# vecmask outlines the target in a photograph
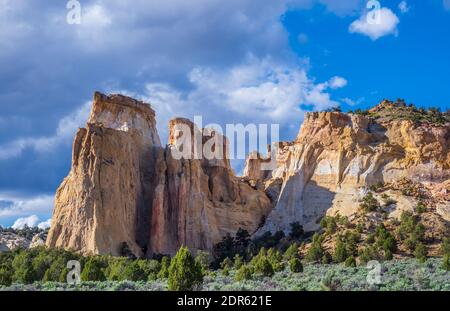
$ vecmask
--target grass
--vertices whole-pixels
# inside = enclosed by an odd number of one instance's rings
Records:
[[[230,291],[234,290],[261,291],[273,290],[278,291],[314,291],[333,290],[356,291],[374,290],[385,291],[423,290],[444,291],[450,291],[450,273],[442,270],[442,258],[430,258],[423,264],[414,259],[394,260],[381,263],[381,284],[370,285],[367,281],[369,270],[366,266],[346,267],[342,264],[325,265],[317,264],[304,264],[304,272],[298,273],[291,273],[288,268],[281,272],[277,272],[271,277],[255,277],[251,280],[235,281],[236,270],[231,269],[226,276],[218,271],[206,276],[200,290],[209,291]],[[83,282],[77,285],[71,285],[63,283],[50,282],[46,283],[38,282],[31,285],[15,284],[9,287],[2,287],[0,290],[55,291],[156,291],[167,290],[167,280],[157,280],[146,282],[142,281],[138,282],[123,281],[119,282]]]

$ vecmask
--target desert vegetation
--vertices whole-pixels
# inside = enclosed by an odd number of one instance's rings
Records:
[[[194,255],[183,246],[174,257],[157,254],[151,259],[104,256],[81,256],[71,251],[41,247],[26,250],[20,249],[0,254],[0,283],[4,290],[22,289],[49,290],[59,289],[76,290],[216,290],[258,290],[262,289],[285,290],[363,290],[430,289],[449,290],[448,274],[450,269],[450,238],[444,239],[441,244],[439,258],[429,258],[423,239],[423,229],[417,216],[410,213],[404,213],[396,230],[392,232],[381,224],[369,235],[343,217],[324,217],[321,222],[322,228],[312,236],[305,234],[299,223],[292,223],[290,235],[267,233],[256,239],[251,239],[247,231],[240,229],[234,236],[228,235],[214,248],[213,255],[201,250]],[[376,259],[387,269],[383,271],[384,284],[370,285],[365,281],[368,271],[365,263]],[[67,284],[68,269],[67,264],[71,260],[80,261],[80,284]],[[399,246],[405,244],[408,248],[412,259],[392,260]],[[406,273],[413,268],[423,274],[419,277]]]
[[[408,104],[402,99],[398,99],[394,101],[385,100],[382,109],[375,110],[363,110],[359,109],[348,112],[369,117],[377,121],[410,120],[417,124],[426,124],[443,125],[450,122],[450,111],[443,112],[438,108],[430,107],[426,109],[425,108],[417,107],[412,103]]]

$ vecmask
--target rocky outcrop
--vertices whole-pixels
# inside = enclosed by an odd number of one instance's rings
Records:
[[[173,154],[177,149],[180,125],[186,126],[198,137],[203,137],[199,147],[203,150],[208,142],[217,141],[217,145],[211,144],[210,150],[215,151],[220,148],[220,154],[227,155],[227,138],[217,136],[221,135],[205,129],[199,130],[193,123],[185,119],[176,119],[170,122],[170,135],[169,144],[160,163],[160,180],[156,189],[155,199],[152,208],[152,221],[149,248],[149,253],[175,253],[182,244],[193,250],[203,249],[211,250],[214,244],[228,233],[233,235],[240,227],[252,233],[262,224],[262,220],[272,209],[272,203],[262,190],[255,189],[234,175],[227,158],[214,158],[208,159],[204,156],[200,159],[176,159]],[[189,140],[188,145],[193,146],[194,142]]]
[[[161,147],[155,124],[155,114],[149,105],[121,95],[106,96],[96,92],[91,114],[86,127],[79,130],[74,141],[71,171],[57,191],[51,229],[46,244],[51,247],[62,247],[75,250],[84,254],[104,254],[121,255],[124,244],[136,256],[151,256],[155,253],[174,254],[182,244],[192,249],[210,249],[227,233],[234,234],[240,227],[252,233],[261,225],[261,221],[274,206],[263,190],[257,190],[234,175],[227,157],[227,139],[210,129],[199,129],[187,119],[175,119],[170,122],[170,134],[169,143],[165,148]],[[190,156],[179,156],[179,143]],[[211,151],[216,157],[198,153],[197,149]],[[191,132],[191,136],[183,136],[182,130]]]
[[[391,218],[398,218],[403,210],[413,210],[420,200],[424,201],[430,214],[423,216],[431,226],[446,228],[450,216],[449,179],[450,175],[449,124],[416,123],[407,118],[391,117],[397,106],[385,101],[365,115],[334,112],[308,113],[298,135],[293,142],[278,142],[271,153],[274,158],[266,158],[256,153],[247,159],[243,177],[235,176],[228,160],[228,139],[212,129],[201,129],[189,120],[181,118],[172,119],[169,124],[169,140],[167,146],[162,146],[156,129],[155,113],[149,105],[121,95],[107,96],[96,92],[91,113],[85,128],[79,129],[74,140],[71,171],[57,191],[51,229],[46,242],[48,247],[62,247],[86,254],[104,254],[152,257],[155,253],[174,254],[182,244],[193,250],[209,250],[227,234],[235,234],[240,227],[251,234],[282,230],[288,233],[292,222],[299,222],[307,232],[318,229],[320,219],[326,214],[347,216],[356,220],[361,200],[373,186],[383,189],[374,195],[380,202],[389,197],[394,203],[389,203],[384,211]],[[411,193],[419,191],[421,196],[405,195],[405,191]]]
[[[12,251],[16,249],[27,249],[46,245],[45,244],[45,240],[47,236],[47,232],[42,232],[34,234],[22,234],[17,232],[11,231],[7,231],[1,230],[0,226],[0,252],[5,252]]]
[[[51,229],[46,242],[47,246],[69,248],[83,253],[120,255],[120,245],[125,242],[135,255],[143,255],[141,243],[146,243],[150,222],[150,209],[153,192],[153,177],[155,170],[155,150],[161,148],[156,128],[154,111],[146,104],[121,95],[106,96],[96,92],[91,114],[86,127],[79,130],[76,135],[73,146],[72,166],[70,172],[57,191]]]
[[[259,232],[283,230],[289,231],[290,223],[297,221],[308,231],[318,230],[320,218],[327,214],[338,214],[348,216],[357,213],[362,197],[366,194],[370,186],[389,183],[405,178],[420,182],[439,183],[449,179],[450,158],[449,145],[450,129],[448,125],[434,125],[426,124],[418,125],[408,120],[380,121],[361,115],[332,112],[306,113],[304,122],[296,139],[290,143],[280,143],[276,151],[276,168],[269,172],[263,172],[268,176],[261,180],[269,191],[275,181],[283,180],[278,196],[278,203]],[[247,160],[246,177],[253,178],[261,176],[257,167],[261,164],[261,159]],[[449,204],[449,197],[437,204],[443,212]],[[418,200],[400,200],[411,210]],[[386,103],[384,101],[377,111],[381,110]]]

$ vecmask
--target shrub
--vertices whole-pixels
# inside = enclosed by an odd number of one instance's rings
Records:
[[[205,251],[198,251],[196,257],[195,256],[195,261],[200,265],[204,274],[209,270],[211,259],[210,253]]]
[[[398,237],[403,240],[406,247],[412,251],[416,251],[415,250],[419,243],[423,242],[425,233],[425,227],[419,222],[419,218],[414,215],[410,212],[406,212],[408,211],[402,213],[400,221],[400,225],[397,230]]]
[[[222,240],[213,247],[213,252],[215,260],[215,266],[219,266],[222,261],[227,257],[231,258],[234,256],[235,250],[235,239],[229,234],[226,235],[226,236],[222,238]]]
[[[450,256],[450,237],[446,237],[448,238],[444,238],[441,245],[441,251],[442,255],[446,256]]]
[[[66,279],[68,271],[67,266],[67,262],[65,258],[61,257],[60,257],[54,260],[51,264],[51,265],[46,271],[43,278],[43,282],[66,282]]]
[[[365,212],[371,212],[375,211],[379,208],[379,204],[376,198],[374,197],[372,192],[368,192],[364,198],[362,199],[362,203],[360,204],[360,208]]]
[[[10,286],[13,278],[12,267],[6,264],[2,264],[1,266],[0,264],[0,286]]]
[[[280,252],[272,248],[270,249],[269,249],[267,253],[267,257],[272,266],[274,271],[280,271],[284,270],[284,265],[282,261],[283,257]]]
[[[293,258],[297,258],[298,256],[298,249],[299,247],[297,243],[295,242],[292,244],[291,244],[284,254],[283,256],[284,260],[288,261],[292,259]]]
[[[237,270],[241,268],[241,267],[244,263],[242,256],[241,256],[238,254],[236,254],[234,258],[234,268]]]
[[[24,284],[30,284],[38,280],[33,269],[32,264],[33,258],[33,254],[29,251],[22,250],[15,256],[12,262],[12,267],[14,271],[13,278],[13,282],[16,282]]]
[[[147,261],[145,260],[133,260],[125,262],[127,263],[123,272],[123,275],[122,280],[135,281],[147,281],[149,277],[149,273],[148,273],[146,265],[147,265]]]
[[[168,285],[169,290],[180,291],[193,290],[197,286],[201,284],[203,280],[203,277],[201,267],[195,260],[194,258],[186,247],[181,247],[175,256],[172,260],[169,268]]]
[[[332,257],[329,252],[325,251],[321,259],[321,263],[324,264],[330,264],[332,261]]]
[[[322,257],[324,253],[324,250],[322,245],[323,241],[323,236],[317,233],[315,233],[313,237],[312,243],[305,257],[306,260],[311,262],[315,261],[319,261]]]
[[[146,262],[144,270],[146,275],[147,275],[147,280],[152,281],[156,280],[158,278],[157,276],[159,272],[161,269],[161,263],[157,260],[156,260],[153,259]]]
[[[222,275],[225,276],[229,276],[229,270],[228,266],[224,266],[222,270]]]
[[[356,267],[356,261],[354,257],[355,256],[349,256],[345,261],[345,266],[348,267]]]
[[[32,262],[33,268],[35,275],[36,280],[42,280],[44,277],[45,273],[50,267],[51,263],[54,258],[53,259],[50,253],[49,253],[44,249],[39,249],[38,253],[37,254],[34,258]]]
[[[359,258],[362,264],[365,264],[372,260],[378,260],[380,259],[380,255],[376,247],[377,246],[371,245],[366,247],[362,250],[361,251],[359,255]]]
[[[235,277],[236,281],[240,282],[241,281],[246,280],[250,280],[252,277],[253,272],[250,266],[246,265],[242,265],[238,270]]]
[[[104,265],[99,258],[93,257],[91,257],[86,263],[81,273],[80,277],[82,281],[102,281],[106,280],[106,278],[103,271]]]
[[[341,237],[339,237],[337,242],[336,244],[335,251],[333,257],[334,261],[338,263],[343,262],[345,261],[348,256],[346,246]]]
[[[324,216],[326,217],[323,217],[320,223],[320,226],[324,229],[326,233],[330,235],[336,232],[337,226],[337,222],[335,217],[328,216]]]
[[[161,266],[160,270],[157,275],[157,278],[161,279],[168,278],[169,276],[169,271],[170,261],[171,261],[169,257],[165,256],[164,256],[161,261]]]
[[[393,258],[393,254],[390,250],[386,250],[388,251],[385,251],[384,256],[384,260],[392,260]]]
[[[367,235],[365,242],[369,244],[373,244],[375,241],[375,237],[376,237],[375,233],[371,233]]]
[[[304,272],[303,271],[303,266],[301,262],[298,258],[293,258],[289,261],[289,265],[291,272],[296,273]]]
[[[422,263],[426,261],[427,251],[425,245],[422,243],[418,243],[414,251],[414,256]]]
[[[422,214],[422,213],[426,212],[426,208],[424,203],[422,202],[424,201],[419,201],[416,207],[416,211],[418,214]]]
[[[274,274],[274,270],[271,263],[270,262],[266,256],[259,256],[258,254],[258,257],[254,264],[254,272],[257,273],[258,273],[264,276],[270,277]]]
[[[442,267],[445,271],[450,271],[450,257],[449,255],[445,255],[443,258]]]
[[[231,268],[233,266],[233,262],[229,259],[231,258],[226,257],[222,262],[220,266],[221,266],[222,269],[227,268]]]

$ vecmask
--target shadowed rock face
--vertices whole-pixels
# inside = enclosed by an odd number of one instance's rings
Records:
[[[106,96],[96,92],[91,113],[86,128],[79,129],[74,140],[71,171],[57,190],[53,218],[54,222],[46,242],[47,246],[68,248],[84,253],[120,255],[120,243],[126,242],[134,254],[142,255],[142,246],[147,242],[150,223],[150,203],[153,197],[153,177],[155,170],[155,150],[161,149],[154,116],[154,111],[146,104],[121,95]]]
[[[306,113],[304,122],[296,139],[291,143],[280,143],[276,155],[277,168],[269,172],[259,172],[258,168],[264,160],[258,159],[247,159],[247,166],[244,171],[250,179],[266,176],[257,182],[266,184],[266,191],[273,191],[274,180],[282,180],[282,185],[278,193],[278,201],[275,208],[269,215],[265,224],[258,232],[283,230],[288,232],[293,221],[299,221],[309,232],[318,229],[318,221],[326,214],[339,214],[345,216],[354,215],[358,210],[361,198],[366,194],[369,187],[378,183],[389,183],[405,178],[416,181],[440,184],[450,177],[450,167],[449,144],[450,130],[448,125],[433,126],[429,125],[415,125],[412,121],[400,120],[385,122],[377,122],[363,116],[334,112]],[[411,200],[404,209],[413,209],[417,201]],[[448,197],[436,206],[450,206]]]
[[[174,254],[182,244],[193,250],[209,250],[228,233],[233,234],[241,227],[251,234],[282,230],[289,233],[291,223],[298,221],[308,231],[316,230],[321,217],[327,214],[353,217],[369,187],[379,183],[392,184],[383,191],[397,202],[389,208],[389,217],[398,218],[404,210],[414,210],[418,200],[402,194],[402,180],[406,178],[420,184],[427,192],[426,202],[432,212],[434,224],[450,220],[450,178],[449,125],[414,124],[410,121],[390,118],[383,109],[393,109],[384,103],[373,110],[382,114],[384,119],[371,119],[364,116],[334,112],[308,113],[297,137],[293,142],[281,142],[274,151],[276,167],[268,172],[260,169],[271,161],[257,154],[246,160],[245,177],[235,177],[227,158],[228,140],[212,129],[199,129],[188,119],[176,118],[169,122],[169,141],[167,146],[162,147],[156,128],[155,114],[149,105],[122,95],[104,95],[96,92],[91,113],[86,127],[79,129],[74,140],[71,171],[57,190],[51,228],[45,245],[52,247],[62,247],[86,254],[104,254],[121,255],[124,243],[135,256],[151,256],[156,253]],[[216,159],[199,152],[206,150],[225,157]],[[179,157],[180,141],[189,157]],[[182,136],[187,129],[192,136]],[[381,200],[381,192],[375,195]]]
[[[195,133],[200,133],[202,147],[218,135],[210,130],[196,128],[188,119],[176,119],[170,122],[170,138],[168,147],[162,147],[156,128],[155,114],[149,105],[121,95],[107,96],[96,92],[91,113],[86,128],[79,129],[74,140],[71,171],[57,191],[51,229],[46,242],[46,246],[72,249],[84,254],[104,254],[121,255],[121,246],[125,243],[135,256],[151,255],[155,253],[174,254],[182,244],[192,249],[210,249],[227,233],[235,233],[240,227],[253,233],[261,223],[261,219],[267,215],[273,206],[264,191],[255,189],[234,175],[227,158],[220,160],[208,160],[204,158],[178,159],[173,154],[178,133],[177,129],[180,124],[188,125]],[[227,154],[227,140],[223,137],[211,148]]]
[[[228,233],[233,234],[240,228],[245,229],[251,233],[255,232],[261,223],[261,219],[269,213],[273,206],[271,201],[262,190],[257,190],[234,175],[228,159],[221,160],[195,159],[174,159],[172,152],[178,136],[178,125],[186,125],[194,131],[201,131],[186,119],[177,119],[170,122],[170,143],[161,157],[158,165],[160,179],[155,191],[155,197],[152,208],[152,221],[149,245],[149,253],[175,253],[182,244],[193,250],[203,249],[211,250],[214,244]],[[202,147],[212,137],[219,134],[207,132],[199,136],[205,138],[200,142]],[[227,155],[227,142],[225,138],[220,138],[221,144],[212,148],[221,148],[223,153]]]

